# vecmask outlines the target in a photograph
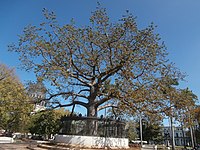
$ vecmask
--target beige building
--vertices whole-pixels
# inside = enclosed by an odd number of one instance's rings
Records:
[[[191,138],[186,134],[188,131],[189,130],[185,130],[180,127],[174,127],[174,133],[175,145],[179,146],[186,145],[187,145],[191,143]],[[171,143],[172,136],[171,135],[171,127],[169,126],[167,126],[163,128],[163,130],[164,144],[169,145],[167,144]]]
[[[46,103],[45,99],[46,95],[46,90],[43,84],[41,83],[30,83],[28,90],[27,88],[30,97],[32,98],[32,103],[34,104],[34,108],[32,113],[37,113],[35,112],[41,111],[46,109]]]

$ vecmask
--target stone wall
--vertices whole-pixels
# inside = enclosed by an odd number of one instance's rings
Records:
[[[102,148],[106,147],[115,148],[129,148],[128,143],[129,145],[129,140],[126,138],[110,138],[103,137],[87,136],[69,135],[56,135],[55,138],[55,142],[60,143],[65,143],[74,146],[84,147],[95,148]]]

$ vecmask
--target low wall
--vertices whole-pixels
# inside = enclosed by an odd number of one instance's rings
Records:
[[[0,137],[0,143],[13,143],[14,141],[12,137]]]
[[[103,137],[87,136],[69,135],[56,135],[55,138],[55,142],[60,143],[65,143],[70,145],[83,147],[98,148],[110,147],[113,148],[129,148],[128,143],[129,145],[129,142],[127,138],[107,138]]]

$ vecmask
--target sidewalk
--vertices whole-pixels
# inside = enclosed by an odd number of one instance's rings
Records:
[[[144,146],[140,149],[143,150],[157,150],[157,146],[153,145],[142,145]]]

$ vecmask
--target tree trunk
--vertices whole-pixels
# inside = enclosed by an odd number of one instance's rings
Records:
[[[174,132],[173,119],[173,117],[170,117],[170,121],[171,129],[171,138],[172,150],[175,150],[175,145]]]
[[[87,109],[87,118],[88,116],[86,131],[86,135],[91,135],[89,136],[93,135],[97,135],[97,119],[96,121],[97,115],[97,107],[94,106],[96,105],[90,105]]]
[[[186,148],[185,135],[182,123],[181,122],[182,132],[183,143],[185,150]]]
[[[196,147],[194,145],[194,139],[193,135],[192,126],[190,126],[190,130],[191,138],[191,142],[192,146],[191,144],[192,148]]]

